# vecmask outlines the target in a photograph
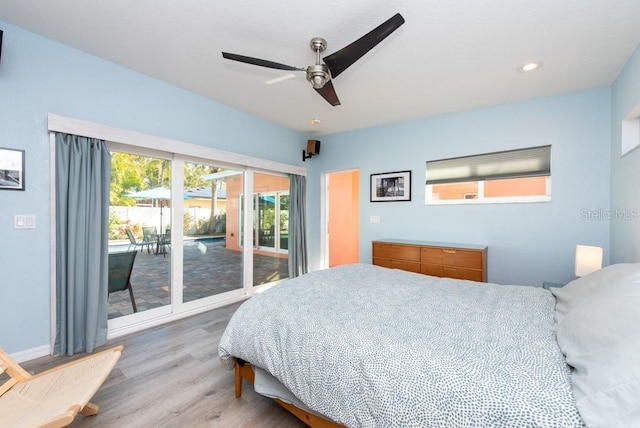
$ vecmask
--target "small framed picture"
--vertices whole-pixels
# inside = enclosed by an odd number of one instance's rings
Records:
[[[376,202],[405,201],[411,201],[411,171],[400,171],[398,172],[391,172],[387,173],[371,174],[370,202]]]
[[[25,190],[25,182],[24,178],[25,166],[25,151],[5,148],[0,148],[0,189],[7,190]]]

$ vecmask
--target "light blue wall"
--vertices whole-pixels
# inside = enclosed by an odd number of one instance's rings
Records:
[[[636,149],[621,158],[621,123],[634,108],[640,104],[640,44],[613,85],[612,94],[612,118],[611,161],[612,175],[611,198],[612,215],[611,228],[611,262],[640,262],[640,150]]]
[[[637,197],[628,195],[623,181],[638,182],[638,150],[623,160],[624,174],[615,159],[611,160],[612,139],[621,114],[640,101],[638,81],[640,54],[636,53],[614,87],[612,111],[610,87],[594,90],[322,137],[322,153],[304,164],[309,170],[309,250],[312,269],[320,266],[320,173],[353,168],[360,169],[360,261],[371,261],[371,240],[382,238],[420,239],[488,244],[490,282],[538,285],[543,281],[566,281],[573,278],[572,271],[575,244],[603,245],[607,264],[609,256],[609,220],[584,220],[584,211],[610,213],[611,175],[613,179],[613,207],[637,206]],[[0,191],[0,326],[0,345],[12,353],[48,344],[50,311],[49,164],[46,118],[48,112],[121,128],[283,162],[300,165],[300,149],[306,136],[53,42],[0,21],[0,27],[5,31],[0,72],[0,147],[25,148],[27,155],[26,192]],[[552,203],[462,206],[424,206],[424,180],[425,160],[539,145],[553,144],[553,199]],[[413,171],[412,202],[369,203],[369,174],[408,169]],[[615,252],[637,242],[637,221],[632,231],[613,228]],[[13,214],[36,214],[37,228],[18,232],[12,228]],[[377,225],[368,223],[370,215],[380,215],[382,222]]]
[[[0,147],[26,149],[26,192],[0,191],[0,327],[0,345],[11,353],[49,344],[50,290],[50,224],[49,141],[47,131],[47,114],[52,113],[144,133],[291,164],[301,164],[300,151],[306,136],[94,57],[0,22],[4,35],[0,72]],[[37,227],[32,230],[13,230],[14,214],[35,214]]]
[[[597,214],[609,210],[610,167],[610,88],[602,88],[583,92],[419,120],[322,137],[321,155],[309,161],[310,223],[312,227],[309,241],[314,244],[310,258],[316,264],[320,261],[320,212],[320,172],[357,168],[360,172],[360,261],[371,262],[371,240],[383,238],[397,238],[480,244],[488,245],[488,276],[490,282],[535,285],[540,286],[543,281],[563,282],[575,278],[572,274],[576,244],[597,245],[605,248],[605,265],[608,261],[609,225],[607,220],[585,220],[583,210]],[[424,206],[425,160],[444,158],[548,144],[552,144],[552,203]],[[412,200],[408,202],[369,203],[370,173],[412,170]],[[381,224],[370,224],[370,215],[381,216]]]

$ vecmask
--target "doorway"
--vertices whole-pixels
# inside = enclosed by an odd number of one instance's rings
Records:
[[[327,266],[331,267],[359,262],[359,170],[349,170],[327,173],[326,199],[327,203],[327,231],[326,236],[328,252]]]

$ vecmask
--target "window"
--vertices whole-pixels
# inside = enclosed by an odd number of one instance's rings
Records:
[[[625,155],[636,148],[640,146],[640,104],[633,109],[621,123],[621,156]]]
[[[551,145],[530,148],[437,160],[426,162],[426,204],[434,205],[455,204],[529,202],[551,201],[550,183],[551,173],[551,163],[550,159]]]

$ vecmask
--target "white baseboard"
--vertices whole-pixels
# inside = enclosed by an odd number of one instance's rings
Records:
[[[44,345],[37,347],[11,354],[11,356],[16,362],[20,363],[41,357],[50,355],[50,345]]]

